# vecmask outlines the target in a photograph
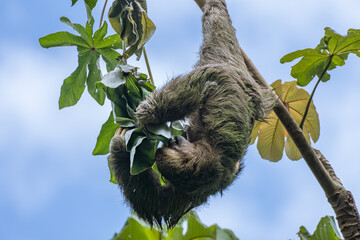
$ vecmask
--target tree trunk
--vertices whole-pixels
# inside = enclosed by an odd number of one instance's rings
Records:
[[[302,155],[307,164],[324,191],[330,204],[334,210],[341,232],[346,240],[360,240],[360,220],[359,213],[357,209],[351,192],[346,190],[340,181],[336,176],[331,166],[319,150],[316,150],[312,148],[302,131],[279,98],[278,99],[273,109],[281,121]],[[248,68],[259,85],[270,88],[266,81],[258,71],[252,62],[242,49],[243,57]],[[194,0],[202,10],[207,0]]]

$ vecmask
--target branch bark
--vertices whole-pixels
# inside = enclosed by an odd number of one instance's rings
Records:
[[[312,148],[302,131],[279,98],[278,97],[276,103],[273,109],[277,115],[296,145],[310,169],[321,186],[324,191],[329,202],[334,210],[340,228],[343,235],[346,240],[360,240],[360,220],[359,213],[356,207],[352,194],[344,188],[340,180],[336,176],[330,164],[321,153],[321,152]],[[270,89],[270,87],[250,59],[242,49],[242,54],[249,70],[259,85]],[[194,0],[202,10],[207,0]]]

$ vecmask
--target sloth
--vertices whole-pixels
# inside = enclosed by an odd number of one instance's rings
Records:
[[[242,160],[250,140],[250,136],[255,120],[263,120],[272,107],[274,100],[269,91],[260,87],[256,82],[247,68],[228,13],[225,0],[207,0],[203,8],[204,13],[202,19],[203,41],[198,62],[190,73],[172,79],[159,90],[151,93],[136,109],[136,115],[141,125],[155,124],[184,119],[188,120],[189,125],[186,129],[184,136],[177,136],[169,145],[159,148],[156,153],[156,163],[165,183],[160,182],[158,174],[151,168],[137,175],[130,175],[129,151],[127,153],[123,134],[117,134],[113,137],[110,148],[109,164],[122,191],[126,200],[138,216],[150,224],[161,227],[163,222],[170,228],[175,226],[182,216],[192,209],[208,201],[209,196],[221,193],[232,183],[242,169]]]

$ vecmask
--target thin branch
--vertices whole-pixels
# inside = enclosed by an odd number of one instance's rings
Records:
[[[311,103],[316,90],[318,86],[325,74],[329,68],[332,61],[333,56],[331,55],[328,60],[326,65],[317,82],[315,86],[307,103],[306,109],[305,110],[304,115],[299,126],[302,130],[311,104]]]
[[[104,4],[101,16],[99,26],[100,29],[102,26],[103,18],[106,7],[108,0],[106,0]]]
[[[146,47],[143,47],[143,51],[144,57],[148,72],[150,79],[150,83],[151,81],[152,85],[154,85],[154,81],[150,66],[147,54],[145,48]]]

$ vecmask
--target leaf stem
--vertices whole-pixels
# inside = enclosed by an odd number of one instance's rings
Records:
[[[318,86],[325,74],[329,68],[332,61],[333,55],[329,55],[331,56],[329,57],[326,65],[317,82],[313,90],[307,103],[307,105],[305,110],[304,115],[299,126],[302,130],[306,119],[313,97]]]
[[[104,14],[108,0],[105,0],[105,1],[101,15],[99,26],[100,29],[102,26],[102,25]]]
[[[126,40],[128,39],[124,38],[122,41],[123,55],[122,57],[126,64],[127,61],[126,57],[125,59],[126,49]]]
[[[143,51],[144,57],[148,72],[150,78],[150,82],[154,85],[155,85],[154,82],[153,76],[151,70],[147,54],[145,48],[146,47],[143,47]]]

